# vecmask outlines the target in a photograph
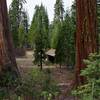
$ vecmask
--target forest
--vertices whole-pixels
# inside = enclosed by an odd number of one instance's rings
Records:
[[[55,0],[54,9],[53,7],[54,13],[52,21],[51,22],[50,17],[47,7],[40,0],[41,4],[35,5],[34,12],[35,13],[31,13],[32,21],[30,22],[29,12],[25,6],[29,1],[27,0],[11,0],[11,4],[8,6],[9,0],[0,0],[0,100],[100,100],[100,0],[73,0],[72,4],[70,8],[65,8],[65,4],[64,0]]]

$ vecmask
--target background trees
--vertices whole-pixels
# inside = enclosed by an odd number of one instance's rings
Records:
[[[65,40],[66,44],[66,56],[65,60],[66,58],[66,63],[68,67],[74,67],[75,65],[75,36],[76,30],[75,26],[76,28],[75,20],[73,18],[74,16],[69,14],[71,13],[68,11],[66,11],[65,19],[64,20],[65,28],[66,36],[65,34],[66,38],[66,42]]]
[[[19,28],[20,24],[23,24],[24,27],[25,33],[23,33],[21,33],[25,35],[26,32],[27,34],[28,32],[28,19],[26,11],[23,10],[23,3],[27,2],[24,0],[13,0],[11,6],[10,4],[9,12],[9,16],[10,24],[11,32],[13,35],[13,39],[15,47],[19,47],[20,44],[19,37],[18,37],[20,33],[19,32]]]
[[[67,44],[66,38],[65,25],[60,23],[59,22],[59,27],[58,28],[60,29],[58,33],[58,40],[56,48],[56,53],[55,51],[56,55],[55,58],[56,56],[56,63],[60,65],[60,69],[62,65],[66,64],[66,53],[67,55],[66,50],[66,46],[67,48],[66,44]]]
[[[51,46],[52,48],[56,48],[57,43],[58,39],[59,27],[59,23],[63,21],[64,15],[64,10],[63,1],[61,0],[56,0],[56,2],[54,8],[55,8],[54,11],[55,14],[54,15],[53,28],[52,32],[51,35],[52,33],[51,40]]]
[[[75,41],[76,25],[76,18],[75,20],[76,16],[75,3],[74,1],[71,9],[71,12],[70,10],[66,10],[66,12],[64,14],[63,21],[58,22],[61,24],[59,28],[58,26],[58,30],[56,30],[57,34],[56,38],[58,39],[54,42],[57,42],[56,47],[56,63],[60,64],[60,66],[62,65],[66,65],[68,67],[70,66],[71,69],[75,64]]]
[[[66,65],[67,67],[71,66],[69,67],[73,68],[71,67],[75,65],[75,23],[74,25],[75,19],[73,22],[72,15],[70,15],[69,11],[66,11],[65,18],[64,16],[64,21],[61,23],[60,24],[58,36],[58,40],[56,50],[56,63],[60,64],[60,67],[62,65]]]
[[[77,83],[81,83],[84,82],[83,77],[80,76],[80,72],[85,66],[84,62],[83,64],[83,59],[87,58],[88,54],[92,52],[96,52],[97,48],[97,42],[96,25],[96,1],[90,0],[91,1],[85,0],[77,0],[77,27],[76,42],[77,46],[76,51],[77,56],[76,63],[76,78]],[[56,43],[54,48],[56,49],[56,63],[60,65],[66,64],[70,65],[70,64],[74,65],[75,57],[75,37],[74,39],[75,25],[76,21],[75,20],[75,12],[69,13],[67,11],[65,17],[63,17],[62,5],[61,1],[57,1],[55,5],[56,10],[55,13],[55,18],[54,23],[51,27],[57,35],[55,35],[57,40],[53,43]],[[9,88],[10,90],[12,85],[8,82],[14,83],[11,81],[16,78],[19,75],[18,70],[14,56],[12,42],[11,34],[9,32],[9,28],[7,14],[6,1],[2,0],[1,2],[0,0],[0,72],[1,70],[0,75],[4,77],[0,77],[0,86],[8,88],[7,89],[8,94],[9,92]],[[34,49],[34,55],[36,64],[40,65],[42,70],[42,63],[45,57],[45,53],[49,46],[48,38],[49,34],[48,35],[49,30],[49,26],[48,17],[47,13],[43,5],[39,6],[36,6],[36,12],[34,15],[31,29],[30,30],[32,33],[31,37]],[[16,24],[11,23],[11,24],[13,28],[13,24],[15,29],[15,27],[18,28],[14,30],[14,32],[18,32],[17,37],[18,41],[15,41],[16,47],[21,46],[19,47],[23,47],[24,43],[25,36],[25,32],[28,33],[27,22],[27,17],[25,13],[20,12],[22,5],[18,6],[20,5],[17,4],[22,2],[17,1],[13,3],[20,8],[18,10],[16,7],[16,10],[17,14],[13,16],[16,12],[10,13],[12,18],[16,21]],[[83,72],[83,76],[89,76],[86,78],[88,78],[87,82],[89,82],[90,86],[93,82],[93,93],[90,88],[90,93],[92,93],[92,97],[94,92],[98,91],[99,86],[99,72],[98,67],[100,67],[98,58],[100,58],[96,53],[96,55],[90,56],[89,60],[86,61],[88,66],[87,67]],[[93,67],[94,71],[90,69]],[[72,12],[73,10],[74,9],[72,5]],[[50,73],[50,70],[46,72]],[[92,80],[91,76],[92,74],[93,78]],[[46,89],[48,87],[46,83]],[[46,82],[49,81],[47,78]],[[35,37],[33,39],[32,35],[33,36]],[[17,21],[15,20],[17,17]],[[6,78],[7,76],[7,80],[5,80]],[[59,10],[60,7],[60,12]],[[90,71],[92,72],[87,72]],[[95,88],[96,85],[96,90]]]
[[[20,49],[21,47],[22,49],[25,41],[25,33],[24,26],[22,25],[20,25],[18,30],[18,34],[19,44]]]
[[[29,33],[30,35],[29,37],[31,45],[35,48],[34,49],[35,63],[36,63],[40,65],[41,65],[41,70],[42,68],[42,62],[45,57],[45,52],[46,50],[49,46],[49,24],[48,15],[46,10],[44,6],[41,4],[41,6],[36,6],[35,9],[35,14],[34,14],[32,23],[30,29]]]

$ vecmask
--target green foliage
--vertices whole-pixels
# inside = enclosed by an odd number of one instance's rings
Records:
[[[56,0],[55,9],[55,15],[53,23],[52,22],[50,29],[51,27],[50,31],[51,35],[50,36],[51,40],[50,44],[51,42],[51,48],[57,49],[56,50],[56,63],[61,64],[59,65],[66,64],[68,65],[66,66],[71,66],[71,69],[75,64],[75,40],[76,24],[76,19],[75,15],[76,13],[75,6],[75,2],[72,7],[71,12],[67,11],[66,12],[64,17],[64,11],[63,4],[62,0]]]
[[[25,32],[24,27],[25,26],[21,25],[19,27],[18,37],[19,41],[19,47],[22,48],[23,48],[23,47],[25,40]]]
[[[99,100],[100,98],[100,55],[99,55],[95,53],[94,54],[90,54],[87,60],[84,60],[84,63],[87,65],[85,69],[83,71],[82,69],[81,75],[85,77],[86,77],[87,80],[85,84],[81,86],[80,85],[76,91],[74,91],[74,94],[80,96],[81,100]]]
[[[58,89],[57,85],[55,84],[54,80],[51,79],[50,70],[47,69],[46,71],[41,71],[38,69],[34,69],[26,76],[25,77],[22,81],[22,82],[17,89],[17,91],[18,95],[23,96],[21,95],[28,96],[32,96],[35,100],[39,100],[41,97],[46,98],[47,98],[51,95],[50,94],[53,96],[54,96],[59,92]]]
[[[55,92],[51,93],[47,91],[43,91],[41,94],[42,97],[43,95],[44,99],[49,100],[53,100],[51,99],[55,96],[56,97],[59,93],[60,92]]]
[[[55,24],[54,25],[54,26],[52,30],[52,31],[51,35],[52,33],[51,38],[51,48],[54,48],[55,49],[57,45],[58,40],[58,36],[60,33],[60,22],[59,22]]]
[[[76,30],[75,25],[72,19],[72,16],[70,16],[70,12],[68,11],[66,11],[65,20],[64,19],[65,29],[64,30],[66,33],[65,37],[66,35],[66,40],[65,38],[66,42],[65,40],[66,44],[66,60],[67,66],[74,66],[75,64],[75,32]]]
[[[29,28],[29,23],[28,22],[29,22],[28,15],[27,11],[24,11],[24,10],[22,11],[22,21],[20,25],[23,25],[23,28],[24,28],[24,34],[23,35],[26,37],[24,38],[24,43],[23,46],[28,47],[29,44],[28,37],[29,34],[28,34],[29,29],[28,29]],[[19,41],[21,41],[19,40]],[[20,42],[19,43],[20,43]]]
[[[66,65],[67,63],[67,67],[69,65],[70,66],[74,66],[75,62],[75,40],[74,33],[75,35],[75,30],[72,19],[68,11],[66,11],[66,14],[63,22],[61,23],[59,29],[58,27],[59,31],[58,38],[58,42],[56,48],[56,63],[61,65]]]
[[[72,5],[71,8],[71,18],[75,29],[76,27],[76,1],[74,0]]]
[[[51,78],[51,73],[50,69],[46,69],[45,72],[46,77],[45,78],[43,87],[43,91],[41,92],[41,96],[45,97],[43,98],[47,100],[52,100],[52,98],[57,96],[59,93],[60,92],[58,87],[54,80]]]
[[[56,48],[58,40],[59,30],[60,32],[59,24],[63,21],[64,15],[64,10],[63,1],[61,0],[56,0],[55,7],[54,13],[55,12],[54,16],[53,27],[51,33],[51,48]]]
[[[19,86],[18,88],[17,86],[17,94],[21,96],[23,95],[26,96],[32,96],[39,97],[39,95],[41,92],[41,87],[43,83],[44,77],[45,79],[44,73],[39,71],[38,69],[35,69],[31,71],[28,75],[24,77],[20,85]]]
[[[15,79],[14,75],[12,75],[12,73],[8,71],[4,73],[3,72],[0,78],[0,100],[3,100],[8,98],[12,98],[13,95],[17,86],[18,86],[18,81],[16,81],[16,77]]]
[[[24,24],[29,22],[28,21],[26,18],[28,18],[25,16],[28,16],[24,14],[27,12],[23,11],[23,3],[27,2],[24,0],[13,0],[9,9],[9,15],[10,29],[13,36],[13,39],[15,47],[19,47],[20,43],[18,42],[20,42],[19,37],[19,32],[18,34],[19,30],[20,24],[22,25],[23,24],[25,32],[27,31],[25,30],[27,26],[27,30],[28,29],[28,25]]]
[[[59,30],[58,41],[55,54],[56,54],[55,58],[56,56],[56,63],[60,65],[61,68],[61,64],[62,65],[66,63],[66,45],[67,47],[66,42],[66,32],[64,31],[65,29],[65,25],[60,25],[59,29],[61,30]]]
[[[33,17],[33,18],[29,31],[29,42],[32,47],[35,48],[34,46],[36,45],[35,40],[37,40],[39,38],[38,35],[42,35],[42,42],[44,45],[43,44],[44,48],[48,48],[49,46],[49,40],[48,42],[49,38],[48,35],[49,37],[49,24],[48,15],[46,10],[42,4],[41,5],[40,7],[38,6],[35,7],[35,13]]]
[[[49,24],[47,12],[42,4],[41,5],[40,7],[38,6],[35,7],[36,11],[35,9],[35,14],[34,14],[32,23],[30,29],[29,33],[30,35],[29,37],[31,46],[34,47],[34,53],[35,61],[34,59],[35,64],[41,65],[41,70],[42,68],[42,63],[45,57],[45,52],[46,50],[49,46],[49,33],[48,35],[49,31]]]
[[[56,0],[55,7],[54,5],[55,10],[53,11],[55,11],[54,20],[57,21],[62,21],[63,20],[64,10],[63,1],[61,0]]]

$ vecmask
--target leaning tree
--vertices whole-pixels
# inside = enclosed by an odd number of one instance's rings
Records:
[[[83,69],[85,66],[83,62],[83,59],[86,59],[89,54],[89,53],[93,53],[96,52],[97,45],[96,42],[97,41],[96,38],[97,37],[96,32],[96,0],[76,0],[76,4],[77,16],[77,25],[76,40],[76,79],[77,83],[82,83],[84,81],[83,77],[80,76],[80,72],[82,68]]]
[[[14,77],[18,76],[19,72],[18,74],[18,71],[15,58],[14,55],[14,51],[13,46],[12,42],[13,44],[12,40],[12,36],[9,30],[8,17],[7,11],[7,7],[6,0],[0,0],[0,80],[2,75],[3,74],[7,72],[9,72],[13,74],[13,76],[16,76]]]

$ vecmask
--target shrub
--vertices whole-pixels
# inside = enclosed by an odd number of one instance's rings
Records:
[[[33,69],[26,75],[21,79],[16,79],[15,81],[10,73],[8,73],[4,74],[2,78],[2,80],[0,80],[0,100],[7,99],[7,98],[11,98],[12,100],[16,100],[20,97],[22,97],[26,96],[31,97],[36,100],[40,100],[42,98],[47,100],[51,100],[51,98],[52,98],[57,95],[58,95],[59,89],[56,83],[51,77],[51,71],[48,69],[41,71],[39,70],[41,69],[37,69],[35,68]]]
[[[58,90],[59,90],[55,82],[54,83],[54,79],[53,81],[50,74],[50,70],[48,70],[48,69],[44,71],[40,71],[39,69],[33,69],[22,81],[22,82],[19,86],[18,88],[17,86],[17,91],[16,91],[18,95],[23,96],[30,96],[34,98],[36,100],[40,100],[40,98],[44,98],[46,96],[45,93],[48,94],[51,94],[53,97],[56,93],[57,95]],[[47,96],[49,97],[51,95]]]
[[[16,82],[16,77],[15,79],[14,75],[11,75],[13,74],[9,71],[4,72],[6,71],[4,71],[1,76],[0,79],[0,100],[5,100],[3,99],[10,98],[11,100],[12,96],[14,98],[15,97],[16,99],[15,93],[14,93],[16,88],[18,85],[17,81],[18,82],[17,80]],[[13,94],[14,94],[14,95],[13,96]]]
[[[81,99],[82,100],[100,100],[100,55],[99,55],[95,53],[93,54],[91,53],[88,58],[89,59],[84,60],[85,65],[86,63],[86,68],[85,69],[81,71],[81,75],[85,77],[86,77],[87,80],[85,84],[81,86],[78,87],[77,90],[74,91],[73,94],[80,97]]]

